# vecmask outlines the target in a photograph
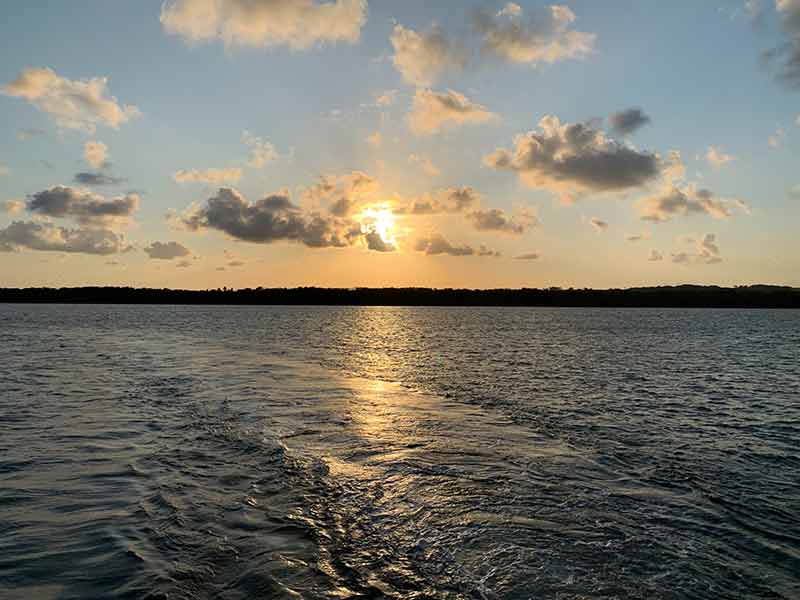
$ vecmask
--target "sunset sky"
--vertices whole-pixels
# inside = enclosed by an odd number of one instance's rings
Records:
[[[197,288],[316,285],[328,286],[605,287],[686,283],[800,285],[800,0],[574,0],[561,4],[442,0],[28,0],[0,6],[0,257],[0,286],[120,285]]]

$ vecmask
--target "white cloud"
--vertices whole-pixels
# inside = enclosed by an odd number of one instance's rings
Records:
[[[493,119],[497,117],[484,106],[474,103],[463,95],[452,90],[441,93],[423,89],[419,89],[415,94],[411,111],[408,115],[408,122],[412,132],[418,135],[429,135],[437,132],[445,127],[459,127],[465,124],[476,123],[482,123]]]
[[[418,165],[426,175],[433,177],[440,176],[441,172],[432,162],[429,158],[414,154],[410,154],[408,158],[410,163]]]
[[[167,0],[162,7],[160,21],[167,32],[178,35],[190,42],[202,42],[221,40],[229,47],[258,47],[287,46],[294,50],[305,50],[318,43],[333,42],[355,43],[367,18],[367,0],[336,0],[332,2],[318,2],[314,0]]]
[[[483,40],[483,51],[510,62],[534,65],[584,57],[593,51],[596,35],[571,29],[576,17],[571,9],[562,5],[554,5],[536,10],[529,18],[525,20],[521,6],[510,3],[495,16],[483,10],[475,14],[475,25]]]
[[[380,107],[385,107],[393,105],[396,99],[397,94],[397,90],[386,90],[385,92],[379,93],[375,95],[375,104]]]
[[[250,156],[246,166],[256,169],[263,168],[265,165],[278,159],[279,155],[274,145],[260,137],[255,136],[247,130],[242,133],[242,142],[250,148]]]
[[[383,137],[381,133],[376,131],[365,139],[368,144],[374,148],[380,148],[383,143]]]
[[[2,164],[0,164],[0,177],[5,176],[7,176],[11,174],[11,169],[6,166]]]
[[[447,71],[456,71],[462,69],[466,63],[466,56],[463,50],[451,42],[445,32],[440,28],[436,26],[431,27],[428,31],[421,33],[406,28],[401,25],[396,25],[390,38],[391,43],[394,49],[393,64],[407,83],[417,86],[430,86]]]
[[[84,146],[84,160],[93,168],[98,169],[104,166],[108,156],[107,147],[104,143],[97,141],[87,141]]]
[[[28,68],[21,71],[16,80],[1,88],[4,95],[25,99],[49,116],[62,128],[94,133],[98,125],[104,125],[116,129],[122,124],[141,114],[137,107],[129,105],[121,106],[115,97],[107,95],[107,78],[94,78],[87,80],[70,80],[60,76],[48,68]]]
[[[768,141],[769,146],[776,149],[781,147],[786,137],[786,132],[782,128],[778,128],[773,134],[769,136]]]
[[[720,147],[714,146],[710,146],[705,156],[707,162],[712,166],[716,168],[720,168],[725,165],[735,160],[734,156],[725,153]]]
[[[23,201],[18,199],[12,199],[0,203],[0,212],[13,215],[20,213],[24,209],[25,205]]]
[[[237,182],[242,178],[242,169],[237,167],[219,169],[217,168],[211,168],[203,170],[194,169],[186,170],[180,170],[173,174],[173,179],[178,183],[203,183],[211,185],[220,185],[224,183]]]
[[[676,252],[671,254],[671,258],[673,263],[686,265],[695,264],[716,264],[722,262],[720,250],[716,242],[716,235],[708,233],[696,240],[690,238],[686,238],[686,242],[695,244],[695,252]]]

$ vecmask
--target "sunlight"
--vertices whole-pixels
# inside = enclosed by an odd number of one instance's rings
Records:
[[[396,243],[395,235],[396,231],[396,220],[391,208],[383,206],[366,208],[360,213],[359,217],[364,233],[375,230],[385,243],[392,244]]]

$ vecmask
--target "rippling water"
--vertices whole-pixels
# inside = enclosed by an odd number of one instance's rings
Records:
[[[0,598],[223,598],[583,599],[594,598],[800,598],[800,313],[796,311],[515,309],[44,306],[2,306],[0,315]]]

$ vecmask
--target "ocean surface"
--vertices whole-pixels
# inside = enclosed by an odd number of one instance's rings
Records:
[[[358,599],[800,599],[800,311],[499,308],[240,307],[0,305],[0,599]]]

